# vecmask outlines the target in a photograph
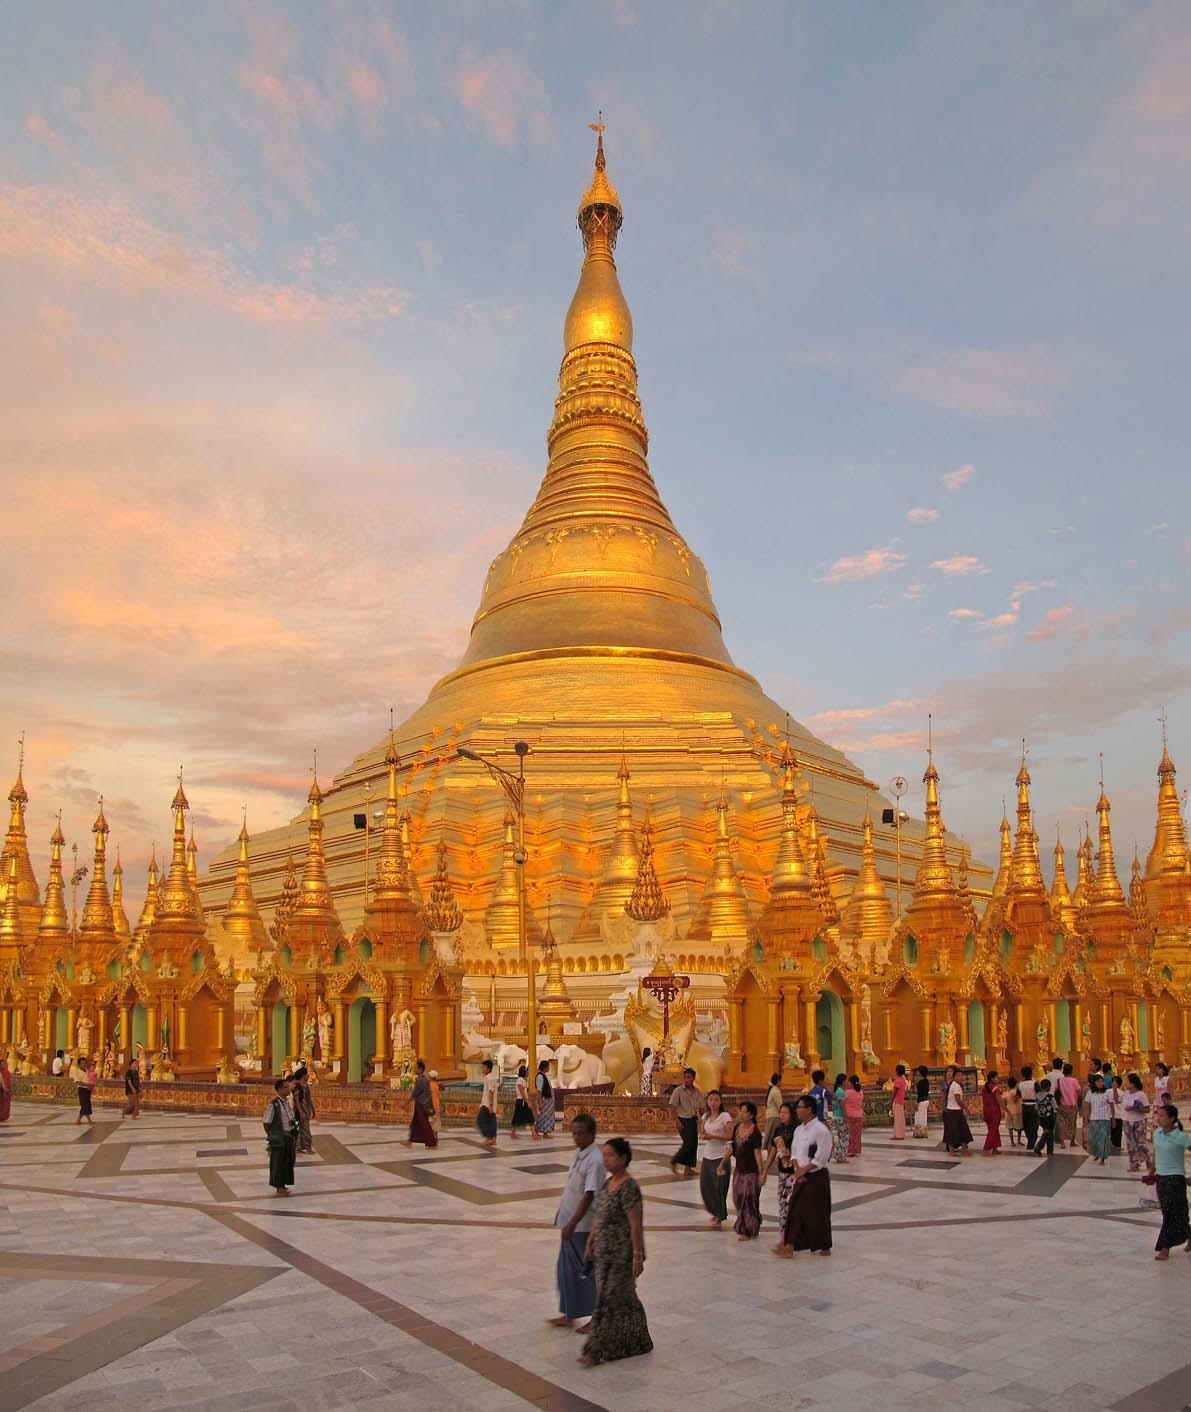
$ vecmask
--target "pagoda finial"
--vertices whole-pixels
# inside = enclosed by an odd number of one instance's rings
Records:
[[[38,934],[39,941],[64,941],[69,937],[70,923],[66,904],[65,887],[62,866],[62,850],[66,840],[61,827],[62,813],[59,809],[55,829],[50,839],[51,857],[44,904],[42,909]]]
[[[447,847],[445,841],[439,841],[437,853],[437,867],[430,889],[426,913],[427,924],[433,933],[453,933],[459,930],[463,922],[463,914],[458,902],[449,876]]]
[[[98,802],[98,813],[92,828],[95,838],[91,879],[79,931],[80,939],[102,943],[114,940],[114,928],[112,902],[108,887],[106,868],[106,844],[110,829],[103,810],[103,799],[100,795]]]
[[[221,927],[231,940],[233,962],[248,963],[255,954],[259,959],[268,947],[268,939],[252,886],[249,848],[250,836],[247,829],[245,804],[242,826],[238,839],[238,857],[233,889],[220,921]]]
[[[1103,754],[1100,758],[1100,794],[1096,806],[1098,818],[1098,852],[1096,862],[1094,901],[1098,906],[1113,906],[1124,903],[1124,893],[1116,870],[1111,828],[1109,817],[1111,806],[1105,791],[1103,775]]]
[[[650,812],[647,808],[641,831],[638,870],[632,893],[624,908],[625,912],[632,920],[642,923],[659,921],[670,912],[670,903],[659,883],[653,858],[652,827]]]
[[[1031,778],[1027,765],[1027,745],[1023,737],[1021,763],[1016,777],[1017,797],[1017,831],[1012,853],[1010,889],[1016,897],[1033,896],[1040,898],[1046,895],[1032,822],[1030,795]]]

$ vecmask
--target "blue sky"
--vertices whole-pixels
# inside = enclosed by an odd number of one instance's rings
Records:
[[[1120,854],[1151,840],[1160,709],[1166,706],[1175,761],[1191,772],[1186,424],[1191,247],[1191,13],[1168,5],[619,4],[38,5],[0,15],[0,285],[10,334],[0,352],[0,453],[7,616],[0,739],[28,731],[30,826],[41,854],[58,806],[82,845],[101,790],[136,892],[150,840],[165,837],[174,772],[184,759],[207,856],[237,829],[242,801],[258,830],[297,811],[314,742],[328,774],[381,734],[460,654],[488,560],[513,532],[540,479],[566,309],[580,262],[573,212],[591,169],[590,121],[604,108],[609,168],[626,208],[618,262],[633,315],[653,470],[676,522],[706,561],[732,654],[797,715],[876,778],[921,775],[926,713],[933,710],[946,818],[988,857],[1026,735],[1043,842],[1061,820],[1068,844],[1095,800],[1101,750]]]

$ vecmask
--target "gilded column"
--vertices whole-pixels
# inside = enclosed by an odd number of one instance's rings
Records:
[[[782,1048],[779,1032],[779,1012],[780,996],[770,996],[766,998],[767,1012],[767,1040],[770,1064],[770,1072],[781,1071]]]
[[[8,1007],[0,1009],[0,1044],[8,1045],[11,1041],[12,1033],[12,1012]]]
[[[108,1037],[108,1010],[106,1006],[100,1008],[98,1013],[97,1048],[99,1057],[103,1055],[106,1049]]]
[[[289,1023],[289,1052],[290,1056],[296,1056],[300,1053],[301,1041],[301,1007],[296,1003],[289,1007],[288,1017]]]
[[[1112,1011],[1111,1002],[1101,1002],[1101,1030],[1100,1045],[1102,1053],[1114,1048],[1112,1029]]]
[[[345,1009],[342,998],[336,998],[334,1006],[334,1033],[332,1045],[334,1059],[343,1060],[345,1052]]]
[[[177,1050],[186,1051],[189,1047],[189,1024],[188,1005],[180,1002],[177,1008]]]
[[[1014,1034],[1015,1048],[1019,1055],[1025,1056],[1027,1052],[1024,1029],[1025,1025],[1025,1006],[1019,1002],[1014,1008]]]
[[[933,1005],[930,1000],[920,1002],[921,1044],[924,1055],[934,1055],[936,1047],[934,1043],[933,1026]]]
[[[423,1052],[427,1035],[426,1016],[427,1007],[425,999],[419,999],[415,1005],[416,1026],[415,1031],[415,1048],[418,1055],[424,1057]],[[534,1036],[534,1055],[527,1057],[527,1064],[536,1066],[537,1036]],[[531,1082],[535,1068],[530,1067]]]
[[[68,1008],[67,1021],[67,1040],[66,1047],[68,1052],[73,1052],[76,1044],[77,1019],[78,1013],[77,1008],[73,1007]]]
[[[881,1001],[882,1028],[884,1037],[884,1048],[889,1054],[893,1054],[895,1043],[893,1031],[893,1002],[887,998]]]
[[[256,1017],[256,1041],[255,1048],[257,1056],[263,1061],[267,1051],[268,1040],[267,1031],[267,1017],[265,1005],[263,1003],[257,1006]]]
[[[808,998],[803,1001],[804,1013],[804,1055],[810,1068],[817,1067],[820,1057],[817,1046],[816,1001]]]
[[[736,997],[730,997],[728,1014],[729,1022],[728,1071],[735,1074],[740,1074],[743,1055],[743,999]]]
[[[119,1052],[130,1056],[133,1052],[131,1029],[131,1010],[129,1006],[121,1005],[119,1013],[120,1035]]]
[[[228,1004],[220,1004],[216,1009],[216,1048],[221,1056],[227,1053],[227,1026]]]
[[[848,1010],[849,1053],[848,1064],[850,1070],[853,1066],[860,1068],[858,1057],[861,1051],[860,1038],[860,1020],[859,1005],[854,997],[847,1002]]]
[[[1047,1020],[1050,1049],[1044,1057],[1049,1061],[1057,1054],[1058,1035],[1057,1018],[1057,1001],[1052,1000],[1046,1003]]]
[[[385,999],[377,999],[375,1003],[376,1045],[376,1053],[384,1062],[389,1058],[388,1037],[388,1022],[387,1003]],[[417,1043],[421,1045],[421,1037],[419,1033]]]
[[[1070,1008],[1072,1029],[1070,1054],[1073,1063],[1077,1061],[1081,1052],[1083,1019],[1083,1003],[1077,1000],[1071,1003]]]
[[[965,1063],[970,1062],[970,1056],[969,1011],[967,1005],[963,1003],[962,998],[956,1007],[958,1026],[958,1048],[960,1061]]]
[[[1138,1001],[1134,1000],[1129,1002],[1130,1017],[1134,1035],[1135,1055],[1142,1053],[1141,1038],[1141,1032],[1139,1024],[1139,1014],[1140,1006]]]
[[[155,1051],[158,1047],[159,1042],[158,1021],[159,1012],[158,1005],[151,1002],[146,1008],[146,1050]]]

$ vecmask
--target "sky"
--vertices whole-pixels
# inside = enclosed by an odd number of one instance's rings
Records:
[[[1043,847],[1061,824],[1069,850],[1097,798],[1101,751],[1119,857],[1150,846],[1163,711],[1175,760],[1191,781],[1191,531],[1186,444],[1191,270],[1191,12],[1185,4],[639,3],[144,3],[44,3],[0,9],[0,574],[0,774],[12,773],[22,730],[34,857],[42,884],[55,811],[84,856],[100,792],[136,910],[150,843],[169,843],[169,801],[182,763],[203,859],[234,837],[246,804],[250,831],[284,823],[302,808],[314,746],[324,781],[416,705],[462,653],[487,564],[516,529],[542,474],[566,311],[582,255],[573,215],[592,168],[591,121],[604,110],[609,173],[626,209],[617,262],[631,308],[653,472],[676,523],[706,563],[731,652],[792,713],[882,783],[905,774],[916,814],[930,712],[947,824],[995,859],[996,829],[1026,738]]]

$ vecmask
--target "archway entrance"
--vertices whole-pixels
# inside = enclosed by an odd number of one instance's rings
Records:
[[[288,1042],[290,1007],[282,999],[273,1004],[270,1029],[270,1052],[267,1057],[268,1066],[273,1073],[280,1074],[284,1060],[288,1052]]]
[[[985,1001],[980,998],[973,998],[968,1005],[968,1024],[969,1048],[973,1058],[992,1063],[991,1056],[986,1052],[985,1013]]]
[[[816,1004],[816,1026],[815,1047],[819,1053],[821,1065],[828,1071],[829,1079],[835,1075],[831,1072],[847,1069],[846,1036],[843,1005],[839,996],[833,991],[824,991]]]
[[[347,1023],[348,1035],[347,1082],[360,1082],[366,1077],[365,1066],[375,1053],[377,1041],[375,1007],[372,1000],[364,995],[353,1001],[349,1010]]]

